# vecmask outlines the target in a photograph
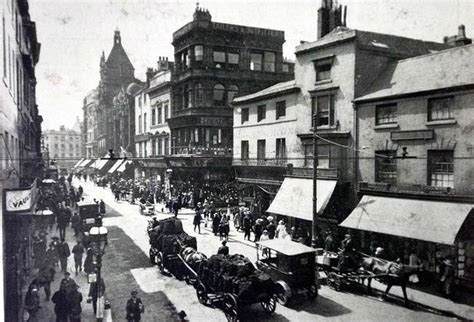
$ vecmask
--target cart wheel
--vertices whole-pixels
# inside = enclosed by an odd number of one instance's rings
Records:
[[[276,299],[278,302],[280,304],[284,306],[288,305],[290,300],[290,298],[287,293],[283,286],[279,285],[277,288],[275,293]]]
[[[316,285],[312,285],[309,289],[309,295],[310,299],[315,299],[318,295],[318,290]]]
[[[202,283],[199,283],[196,288],[196,292],[198,299],[201,304],[206,305],[208,300],[208,296],[206,288]]]
[[[231,294],[226,293],[224,296],[223,302],[223,306],[224,312],[226,317],[229,322],[237,322],[238,320],[238,307],[236,298]]]
[[[340,276],[333,272],[330,272],[328,276],[328,284],[330,288],[335,290],[339,292],[340,290],[341,292],[341,280]]]
[[[261,305],[263,309],[266,313],[270,314],[274,312],[276,308],[276,301],[274,297],[269,297],[268,299],[261,302]]]
[[[159,269],[161,273],[164,273],[165,271],[163,261],[163,256],[161,252],[159,252],[156,256],[156,262]]]

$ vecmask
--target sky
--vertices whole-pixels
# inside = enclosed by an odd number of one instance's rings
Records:
[[[135,77],[144,80],[146,67],[155,67],[159,56],[173,57],[172,33],[190,21],[196,6],[196,0],[29,0],[31,19],[36,22],[38,39],[41,44],[41,57],[36,69],[37,85],[37,103],[44,120],[42,129],[56,129],[61,125],[72,127],[78,115],[82,119],[82,99],[99,83],[99,64],[102,51],[108,56],[113,44],[113,35],[116,28],[120,30],[124,48],[135,68]],[[348,5],[347,24],[349,28],[442,42],[443,36],[456,34],[458,25],[465,24],[467,37],[474,38],[474,1],[470,0],[339,0],[339,4]],[[199,6],[209,9],[213,21],[281,30],[285,31],[284,56],[294,60],[294,50],[301,40],[316,41],[317,11],[322,0],[199,0]]]

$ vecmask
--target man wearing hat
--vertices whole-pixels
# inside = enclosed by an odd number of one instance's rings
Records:
[[[223,242],[222,240],[222,245],[223,246],[219,247],[217,254],[220,255],[218,254],[225,255],[229,255],[229,248],[230,247],[226,246],[227,242],[225,239]]]
[[[127,301],[126,308],[126,318],[128,322],[137,322],[141,320],[141,314],[144,313],[144,306],[140,298],[137,297],[137,292],[132,290],[131,294],[131,298]]]
[[[64,290],[67,293],[65,294],[69,294],[73,292],[78,286],[74,280],[70,277],[70,273],[66,271],[64,274],[64,278],[61,280],[60,285],[60,289]]]

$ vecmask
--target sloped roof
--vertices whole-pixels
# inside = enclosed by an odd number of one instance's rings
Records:
[[[236,98],[231,103],[236,105],[241,104],[252,101],[264,99],[279,93],[285,94],[290,91],[290,92],[295,91],[299,91],[300,89],[296,84],[295,80],[278,83],[262,90],[254,93]]]
[[[128,56],[125,51],[120,42],[118,43],[114,43],[114,45],[106,61],[106,65],[109,67],[115,68],[121,66],[127,65],[132,68],[133,68],[133,66]]]
[[[380,74],[363,95],[354,100],[358,102],[399,96],[407,94],[444,89],[461,86],[474,84],[474,73],[472,70],[472,62],[474,62],[474,45],[467,45],[453,48],[439,52],[398,61],[388,66],[383,73]]]
[[[353,39],[356,39],[359,46],[366,49],[409,57],[421,55],[449,48],[446,44],[392,35],[352,29],[345,27],[337,27],[319,40],[312,42],[304,43],[296,47],[296,54],[312,50],[318,48]]]

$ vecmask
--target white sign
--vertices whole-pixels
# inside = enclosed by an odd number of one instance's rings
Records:
[[[19,190],[5,191],[5,197],[6,211],[15,212],[22,211],[26,211],[31,209],[32,193],[31,189],[27,189],[25,190]]]

